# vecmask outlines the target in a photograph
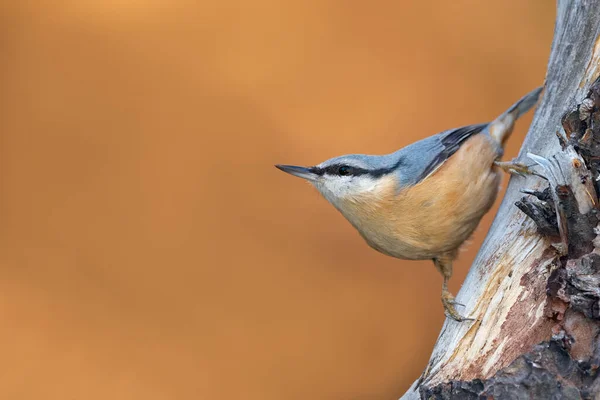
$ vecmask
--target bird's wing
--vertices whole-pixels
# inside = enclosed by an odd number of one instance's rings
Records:
[[[483,131],[489,125],[486,123],[466,126],[442,132],[412,144],[402,149],[397,153],[401,160],[400,179],[402,186],[412,186],[422,181],[433,173],[443,165],[445,161],[451,157],[460,147],[464,143],[471,137]]]

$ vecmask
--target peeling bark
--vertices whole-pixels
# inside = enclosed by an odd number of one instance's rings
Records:
[[[452,381],[438,385],[433,388],[422,390],[423,398],[432,399],[445,399],[449,398],[466,399],[542,399],[546,400],[573,399],[584,399],[593,398],[590,392],[594,390],[593,383],[590,384],[589,368],[584,368],[570,357],[569,352],[564,340],[556,339],[536,345],[532,351],[519,357],[508,366],[488,380]]]
[[[425,372],[402,399],[600,399],[600,241],[598,237],[600,178],[600,13],[600,0],[559,0],[555,33],[546,79],[545,90],[519,157],[522,163],[528,157],[537,164],[536,170],[548,180],[532,177],[511,179],[506,195],[490,231],[457,297],[457,301],[465,305],[466,313],[476,321],[458,323],[449,319],[445,322]]]

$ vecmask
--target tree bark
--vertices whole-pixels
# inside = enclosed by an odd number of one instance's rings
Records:
[[[598,196],[600,165],[600,62],[600,0],[558,0],[555,33],[546,77],[545,90],[520,153],[518,161],[537,164],[537,169],[547,180],[535,176],[511,178],[506,194],[493,224],[457,297],[457,302],[465,305],[463,313],[477,320],[459,323],[446,319],[426,370],[401,400],[463,398],[525,399],[600,398],[600,254],[600,240],[596,239],[599,216]]]

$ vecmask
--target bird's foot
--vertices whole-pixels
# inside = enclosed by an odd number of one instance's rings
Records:
[[[464,306],[464,305],[456,302],[454,297],[448,290],[443,290],[441,297],[442,303],[444,307],[445,313],[446,316],[451,318],[458,322],[469,321],[475,321],[471,318],[464,317],[455,309],[455,305],[459,305]]]
[[[525,164],[513,161],[504,162],[502,161],[495,161],[494,165],[498,167],[507,173],[512,174],[518,175],[524,177],[528,175],[532,175],[540,177],[546,179],[545,177],[536,172],[531,169],[531,166],[525,165]]]

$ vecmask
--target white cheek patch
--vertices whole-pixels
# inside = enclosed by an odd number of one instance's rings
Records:
[[[353,181],[351,177],[347,176],[338,176],[330,178],[325,178],[325,186],[334,196],[338,198],[342,198],[348,196],[354,190],[353,186]]]
[[[315,182],[315,186],[323,195],[327,200],[333,203],[339,200],[350,199],[353,197],[376,191],[379,184],[378,180],[374,179],[366,174],[361,176],[346,176],[324,177],[320,182]]]
[[[379,185],[380,181],[371,177],[367,175],[363,175],[355,178],[355,187],[357,194],[375,191],[378,185]]]

